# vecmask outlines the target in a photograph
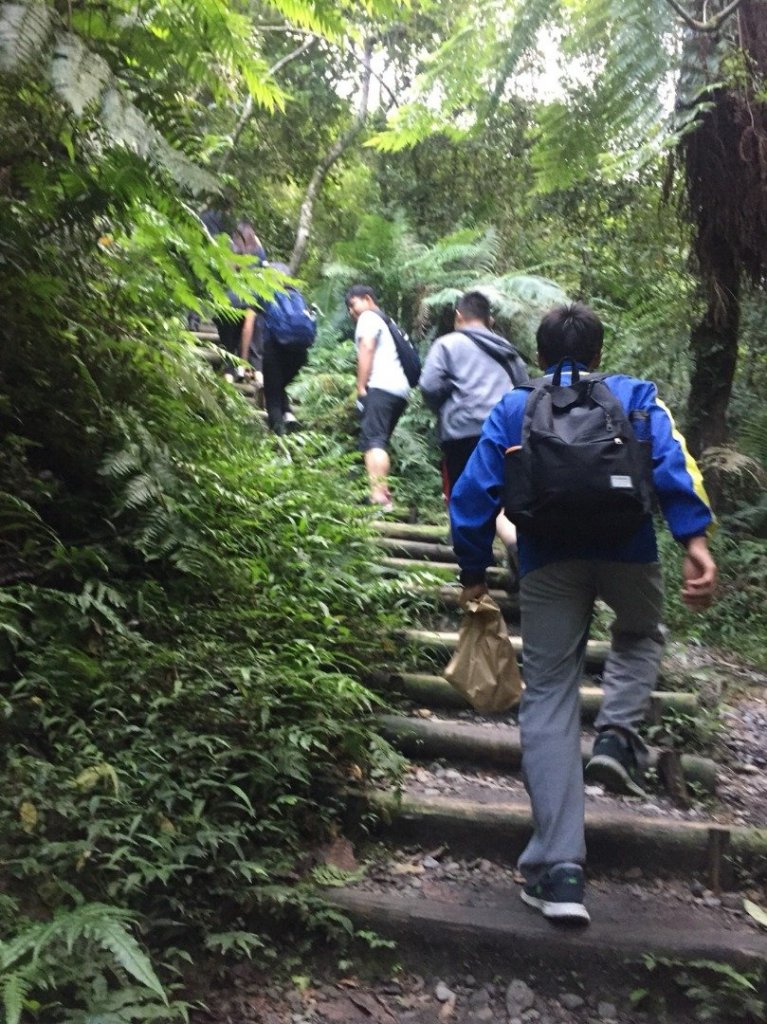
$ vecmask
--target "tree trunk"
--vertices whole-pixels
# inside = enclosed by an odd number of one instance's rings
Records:
[[[252,115],[254,108],[253,94],[249,94],[246,99],[240,116],[233,132],[228,148],[224,153],[219,165],[218,173],[222,174],[225,170],[236,149],[243,131]],[[265,77],[267,80],[272,77],[286,65],[299,57],[315,44],[315,37],[309,37],[300,46],[281,58],[270,68]]]
[[[710,447],[724,444],[728,438],[727,413],[737,362],[740,309],[740,276],[734,255],[723,245],[719,251],[715,275],[709,284],[707,308],[702,319],[692,328],[690,342],[693,364],[687,414],[687,439],[692,453],[697,457]]]
[[[372,70],[371,66],[373,39],[368,39],[365,45],[359,107],[352,124],[345,134],[337,139],[316,166],[308,186],[300,209],[296,239],[289,263],[290,274],[295,275],[304,257],[312,226],[315,203],[328,172],[333,165],[353,142],[364,126],[367,115]]]

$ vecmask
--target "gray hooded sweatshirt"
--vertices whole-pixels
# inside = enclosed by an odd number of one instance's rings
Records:
[[[479,340],[479,344],[460,331],[454,331],[435,340],[426,357],[419,382],[425,402],[439,416],[439,435],[442,442],[479,436],[488,413],[514,385],[527,383],[529,378],[524,362],[513,345],[504,338],[483,327],[473,327],[466,329]],[[491,355],[481,348],[480,344],[497,355],[508,368],[510,373]]]

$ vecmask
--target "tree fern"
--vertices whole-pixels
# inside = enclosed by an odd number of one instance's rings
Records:
[[[375,288],[382,304],[389,314],[404,321],[408,328],[416,327],[419,308],[422,297],[451,283],[460,286],[475,278],[479,273],[491,271],[497,257],[498,237],[493,229],[463,229],[438,240],[430,246],[418,241],[403,215],[399,214],[390,219],[368,214],[361,219],[354,239],[338,244],[323,271],[326,284],[318,289],[317,299],[333,318],[345,311],[340,297],[345,287],[357,281],[365,281]]]
[[[569,301],[565,292],[554,282],[542,277],[523,274],[510,274],[497,277],[479,277],[462,288],[447,287],[428,296],[422,301],[431,323],[439,322],[441,311],[452,309],[462,292],[470,288],[481,291],[489,300],[498,329],[505,333],[520,347],[524,354],[532,357],[534,349],[534,336],[542,315],[555,305]]]
[[[61,99],[69,105],[77,117],[81,117],[85,111],[99,100],[112,76],[108,64],[102,58],[90,51],[78,37],[71,33],[62,33],[57,36],[54,44],[50,68],[51,83]]]
[[[45,48],[53,27],[53,12],[44,2],[34,3],[3,3],[0,7],[0,72],[14,74],[24,69],[25,66],[37,60],[40,54]]]
[[[216,180],[201,168],[195,166],[184,154],[170,146],[123,90],[104,59],[94,52],[74,33],[60,31],[51,44],[49,37],[52,12],[35,2],[25,5],[3,5],[0,9],[0,70],[8,74],[32,73],[32,66],[45,69],[56,93],[77,117],[98,107],[102,125],[112,143],[124,146],[146,159],[151,159],[187,191],[217,190]]]

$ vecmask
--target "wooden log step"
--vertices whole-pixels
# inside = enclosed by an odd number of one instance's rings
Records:
[[[383,736],[409,758],[421,760],[444,758],[518,771],[521,766],[522,753],[518,726],[509,725],[487,726],[464,722],[426,720],[398,715],[382,715],[376,717],[376,723]],[[680,759],[681,771],[686,782],[694,782],[706,792],[715,793],[718,768],[713,760],[695,755],[683,754]],[[592,739],[583,736],[581,747],[582,759],[584,764],[590,759],[592,751]],[[660,762],[661,752],[650,748],[650,767],[655,767]]]
[[[468,710],[470,706],[463,696],[441,676],[422,673],[392,673],[378,672],[367,676],[365,681],[371,688],[383,693],[394,692],[410,699],[422,707]],[[652,698],[661,714],[666,711],[679,711],[693,714],[698,706],[697,694],[684,692],[653,691]],[[594,721],[602,702],[603,690],[584,679],[580,688],[582,718],[586,721]]]
[[[242,395],[249,398],[255,398],[258,396],[260,389],[256,387],[256,385],[250,382],[240,382],[236,381],[233,385],[238,392]]]
[[[198,347],[195,351],[197,356],[214,368],[218,367],[223,364],[223,357],[220,351],[216,349],[208,347]]]
[[[432,562],[455,562],[455,557],[452,547],[446,544],[440,544],[421,540],[397,538],[388,536],[381,536],[378,542],[386,551],[397,557]]]
[[[407,572],[428,572],[439,576],[444,579],[453,581],[457,579],[460,570],[456,562],[443,562],[384,556],[381,560],[381,564],[389,568]],[[490,567],[487,571],[487,578],[490,587],[503,587],[508,580],[508,573],[505,568],[497,567]]]
[[[211,342],[217,345],[220,343],[220,338],[217,330],[213,327],[212,329],[199,329],[201,330],[191,332],[199,343]]]
[[[556,927],[521,902],[517,885],[509,884],[487,892],[490,899],[478,900],[476,891],[453,885],[451,895],[434,898],[395,891],[369,892],[358,886],[333,890],[327,899],[360,928],[395,941],[398,963],[408,964],[422,975],[450,978],[458,965],[482,978],[501,978],[576,979],[590,992],[604,992],[611,984],[622,991],[647,990],[661,983],[648,974],[644,959],[690,964],[699,963],[728,966],[734,971],[760,973],[767,957],[767,936],[754,931],[747,923],[681,903],[670,909],[667,894],[649,891],[643,903],[625,886],[613,885],[609,891],[593,887],[586,894],[592,922],[588,928]]]
[[[443,607],[453,610],[460,610],[460,597],[462,590],[460,584],[454,582],[441,584],[437,589],[427,588],[415,584],[409,589],[413,594],[438,601]],[[505,589],[490,589],[489,593],[491,598],[495,601],[504,613],[518,615],[519,607],[519,599],[517,594],[510,595]]]
[[[403,630],[404,637],[414,646],[430,650],[444,650],[451,653],[457,648],[459,632],[446,632],[412,629]],[[594,640],[588,640],[585,659],[587,665],[596,666],[603,665],[611,645],[608,641]],[[522,649],[522,641],[520,636],[510,636],[510,641],[517,655],[521,655]]]
[[[506,590],[493,589],[489,591],[490,596],[500,608],[505,617],[519,617],[519,599],[518,594],[509,594]],[[439,601],[443,606],[452,610],[460,609],[459,601],[462,589],[459,585],[444,585],[439,588],[438,595]]]
[[[763,871],[767,849],[767,829],[642,814],[627,808],[603,808],[586,803],[585,824],[589,867],[594,873],[638,867],[651,875],[700,876],[713,885],[717,877],[731,876],[733,861],[748,871]],[[372,812],[379,819],[378,832],[395,843],[434,845],[436,840],[448,845],[453,854],[466,857],[483,857],[514,864],[533,831],[529,801],[513,798],[505,802],[482,805],[456,797],[426,797],[414,794],[373,791],[347,794],[347,804],[352,821]],[[728,855],[724,873],[717,852],[723,844],[713,841],[727,836]]]
[[[447,523],[440,525],[403,523],[386,521],[380,521],[375,524],[375,528],[383,537],[410,540],[445,545],[449,546],[449,528]]]

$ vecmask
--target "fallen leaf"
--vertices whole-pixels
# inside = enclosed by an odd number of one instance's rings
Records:
[[[747,899],[744,899],[743,907],[748,914],[759,924],[763,927],[767,929],[767,911],[755,903]]]
[[[119,781],[114,768],[106,762],[88,767],[81,772],[71,781],[71,785],[85,791],[90,791],[102,780],[106,780],[111,786],[115,795],[119,794]]]
[[[321,1018],[334,1024],[347,1024],[352,1019],[353,1011],[346,998],[325,1001],[319,1007],[316,1012]]]
[[[356,1006],[375,1019],[380,1020],[382,1016],[381,1009],[375,999],[371,996],[365,993],[357,992],[350,992],[349,997],[350,1001]]]
[[[396,863],[390,868],[390,873],[394,875],[419,875],[424,874],[426,870],[422,864],[404,863]]]
[[[446,853],[448,848],[447,845],[442,845],[424,854],[425,858],[427,856],[438,859]]]
[[[36,806],[31,801],[23,801],[19,808],[19,815],[22,829],[25,833],[30,834],[34,831],[37,825],[39,817]]]
[[[444,1002],[441,1007],[438,1014],[440,1021],[446,1021],[453,1015],[456,1003],[456,996],[452,995],[449,999]]]
[[[318,850],[317,859],[319,863],[331,866],[343,871],[355,871],[358,867],[351,842],[343,836],[339,836],[330,843]]]

